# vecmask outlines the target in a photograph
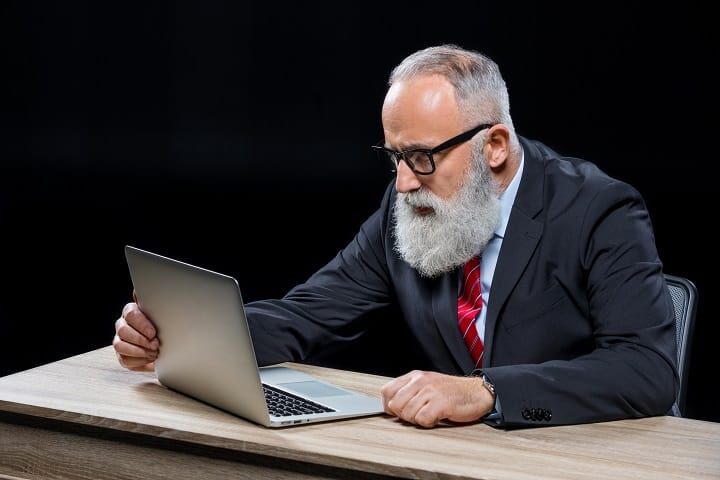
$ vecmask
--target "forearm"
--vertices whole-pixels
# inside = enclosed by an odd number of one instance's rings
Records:
[[[498,397],[502,402],[502,421],[495,425],[502,427],[556,425],[604,421],[664,414],[669,411],[675,398],[677,385],[677,374],[672,362],[665,356],[643,347],[631,344],[599,349],[585,356],[569,361],[551,361],[539,364],[510,365],[483,369],[495,386]],[[528,414],[534,410],[548,413],[541,416]]]

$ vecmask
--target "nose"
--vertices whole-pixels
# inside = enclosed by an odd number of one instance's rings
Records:
[[[400,193],[405,193],[417,190],[421,187],[421,183],[417,176],[404,161],[400,161],[397,166],[396,183],[396,190]]]

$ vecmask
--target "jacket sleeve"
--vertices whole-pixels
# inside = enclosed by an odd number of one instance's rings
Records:
[[[676,397],[678,378],[675,364],[676,352],[673,309],[656,250],[649,215],[639,194],[625,183],[613,182],[600,190],[588,206],[579,238],[580,266],[587,283],[588,304],[593,331],[594,349],[589,353],[570,360],[492,367],[482,369],[495,387],[502,404],[503,419],[491,425],[503,427],[582,423],[665,414],[669,411]]]
[[[326,348],[334,347],[361,335],[366,328],[365,321],[368,313],[388,305],[391,300],[391,283],[389,279],[385,250],[385,231],[391,210],[392,184],[385,194],[380,208],[366,220],[353,240],[332,260],[302,284],[297,286],[281,299],[257,301],[247,304],[245,309],[259,366],[288,361],[302,361]]]

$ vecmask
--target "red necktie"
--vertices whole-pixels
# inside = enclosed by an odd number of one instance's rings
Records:
[[[480,259],[476,256],[464,265],[463,274],[464,281],[462,289],[458,299],[458,325],[466,345],[475,363],[475,369],[482,365],[483,347],[483,343],[478,334],[475,325],[475,321],[483,306],[483,301],[481,293],[480,274]]]

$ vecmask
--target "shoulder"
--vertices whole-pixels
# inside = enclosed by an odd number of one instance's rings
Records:
[[[642,202],[639,192],[632,186],[607,174],[594,163],[580,158],[562,155],[541,142],[522,138],[522,143],[525,153],[526,165],[530,165],[535,172],[543,177],[543,198],[545,207],[559,213],[563,211],[591,208],[591,205],[610,204],[620,201],[634,200]],[[554,213],[549,210],[548,214]]]

